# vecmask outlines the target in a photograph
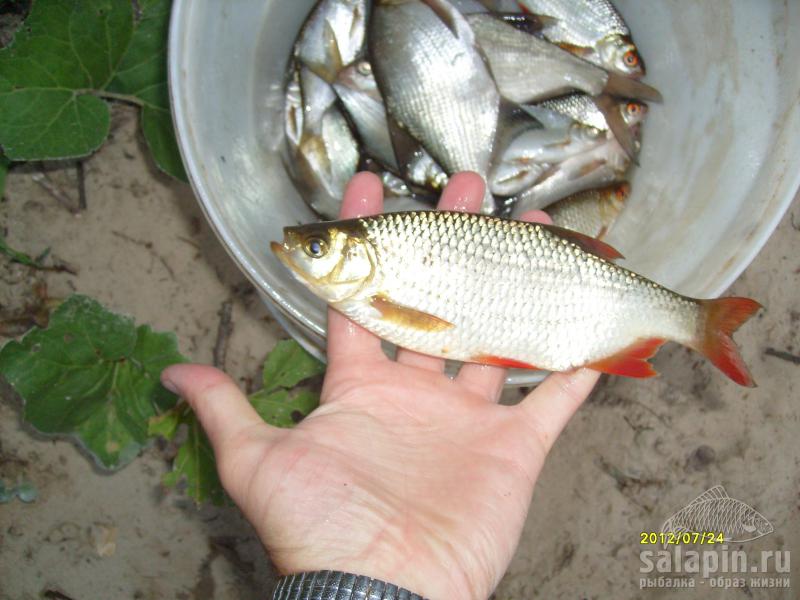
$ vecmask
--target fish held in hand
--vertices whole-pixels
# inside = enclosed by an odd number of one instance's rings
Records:
[[[730,335],[761,307],[755,301],[743,298],[700,300],[682,296],[613,263],[621,255],[603,242],[557,227],[464,213],[428,211],[399,213],[285,228],[283,243],[272,242],[272,251],[309,290],[357,323],[390,342],[426,354],[468,362],[563,371],[585,366],[607,373],[636,377],[651,377],[657,374],[648,360],[665,341],[674,341],[701,352],[736,383],[753,386],[753,381]]]
[[[476,45],[472,31],[462,14],[444,0],[377,0],[374,5],[368,42],[370,60],[390,118],[390,127],[395,130],[395,154],[402,164],[407,153],[400,148],[397,140],[405,136],[417,141],[449,175],[462,171],[473,171],[485,177],[489,169],[500,113],[500,95],[489,71]],[[483,212],[493,212],[495,208],[493,197],[487,190],[482,206]]]
[[[589,190],[575,194],[552,205],[546,211],[553,221],[554,225],[582,233],[602,240],[607,234],[623,208],[630,192],[630,184],[626,182],[621,182],[616,184],[597,189]]]

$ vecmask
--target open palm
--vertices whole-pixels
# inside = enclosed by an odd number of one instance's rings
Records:
[[[347,571],[389,581],[431,598],[487,598],[507,568],[519,540],[535,482],[550,446],[596,382],[597,374],[588,370],[552,375],[516,407],[497,405],[506,372],[493,366],[465,365],[454,379],[444,374],[444,361],[401,349],[395,362],[382,353],[379,340],[335,311],[328,313],[328,366],[320,407],[291,431],[273,428],[262,421],[233,382],[222,373],[207,366],[177,365],[164,372],[164,382],[187,398],[196,411],[213,444],[223,484],[259,534],[279,572],[287,573],[325,569]],[[350,183],[342,209],[342,218],[376,213],[382,210],[382,187],[377,177],[361,173]],[[472,173],[454,176],[439,204],[442,209],[475,211],[483,198],[483,181]],[[542,213],[530,217],[546,220]]]

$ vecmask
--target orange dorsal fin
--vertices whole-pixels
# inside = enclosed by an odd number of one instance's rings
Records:
[[[381,295],[377,295],[372,298],[370,305],[380,312],[383,319],[405,328],[415,329],[430,332],[443,331],[455,327],[452,323],[433,315],[408,307],[398,304],[386,297]]]
[[[666,340],[659,338],[652,338],[638,341],[625,349],[612,356],[597,362],[587,365],[590,368],[604,373],[637,378],[649,378],[659,375],[647,360],[655,355],[660,346],[664,344]]]
[[[755,387],[755,383],[736,346],[731,336],[740,326],[762,307],[758,302],[747,298],[730,297],[713,300],[701,301],[705,314],[705,327],[699,334],[701,339],[696,341],[696,349],[706,356],[711,362],[731,379],[740,385],[750,387]]]
[[[565,239],[578,246],[584,251],[609,261],[613,261],[624,257],[620,252],[610,245],[595,238],[567,229],[551,225],[539,225],[559,237]]]
[[[518,360],[490,355],[480,355],[470,359],[476,363],[490,365],[505,368],[512,368],[530,370],[538,370],[538,367],[532,365]]]

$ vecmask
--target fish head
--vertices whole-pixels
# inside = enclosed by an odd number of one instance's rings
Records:
[[[372,280],[375,273],[375,254],[362,226],[358,220],[311,224],[284,228],[283,243],[271,242],[272,251],[300,282],[307,286],[316,295],[330,303],[356,299]]]
[[[636,47],[628,36],[614,34],[605,38],[598,43],[597,50],[604,65],[609,69],[632,78],[639,78],[645,75],[646,71],[644,63]]]
[[[623,118],[627,126],[631,128],[642,123],[648,112],[648,106],[642,103],[633,100],[623,103],[621,109]]]
[[[774,531],[772,524],[762,515],[757,511],[751,508],[747,512],[742,521],[742,527],[747,533],[752,534],[756,537],[760,537],[768,534]]]
[[[334,86],[337,88],[342,87],[368,94],[374,94],[378,93],[377,83],[373,74],[371,63],[366,60],[362,60],[353,64],[346,68],[340,73]]]

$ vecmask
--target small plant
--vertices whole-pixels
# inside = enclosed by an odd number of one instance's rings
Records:
[[[141,128],[156,164],[169,175],[186,180],[172,125],[167,85],[166,46],[171,0],[33,0],[29,14],[11,43],[0,52],[0,196],[9,166],[16,162],[86,157],[99,148],[108,136],[110,123],[109,101],[140,106]],[[159,373],[169,365],[185,361],[174,334],[155,332],[147,325],[136,325],[131,318],[110,312],[90,297],[74,295],[58,305],[47,320],[47,313],[18,341],[10,341],[0,349],[0,372],[23,400],[23,419],[43,434],[72,437],[105,471],[120,470],[160,436],[178,446],[172,470],[164,479],[165,486],[185,482],[187,494],[197,502],[225,500],[208,440],[189,407],[160,385]],[[266,422],[290,428],[318,405],[318,393],[301,385],[325,371],[323,366],[292,340],[277,344],[263,366],[263,388],[249,398]],[[45,266],[48,248],[35,257],[11,248],[0,235],[0,255],[35,270],[69,270],[62,266]],[[35,498],[24,482],[14,487],[1,486],[0,500]]]

